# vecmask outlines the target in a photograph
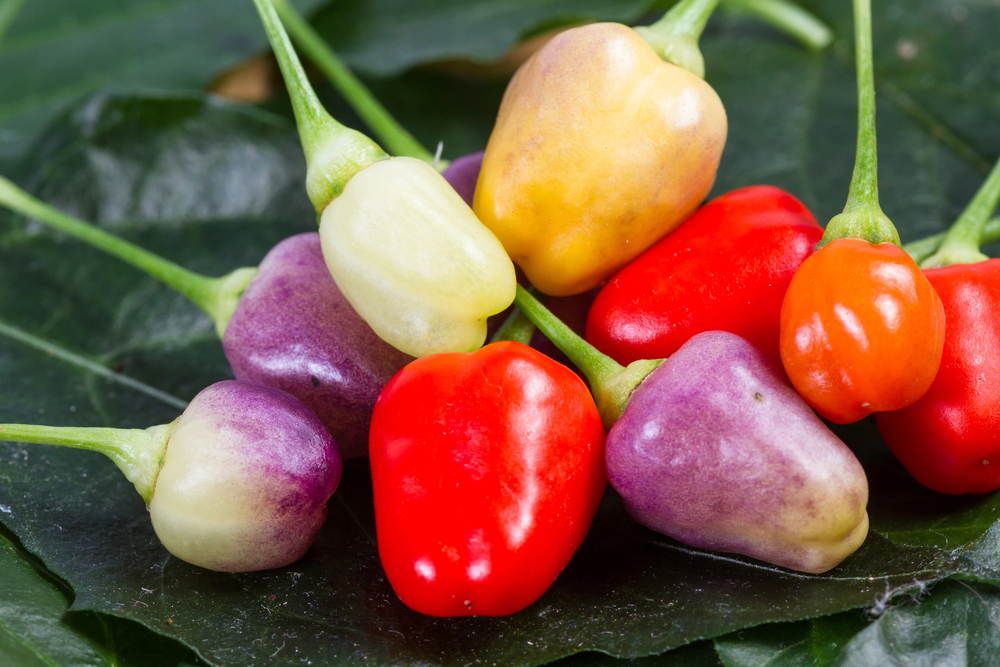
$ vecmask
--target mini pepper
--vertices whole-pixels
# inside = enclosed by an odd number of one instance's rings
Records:
[[[782,303],[779,346],[783,365],[793,386],[812,407],[829,420],[842,424],[858,421],[870,413],[902,409],[919,399],[929,389],[941,362],[945,333],[945,316],[940,297],[912,259],[900,246],[897,231],[878,204],[874,77],[873,73],[870,0],[854,0],[859,121],[856,161],[845,210],[830,221],[816,252],[803,262],[792,279]]]
[[[933,490],[949,494],[986,493],[1000,488],[1000,318],[1000,259],[990,259],[978,250],[987,221],[1000,199],[1000,165],[998,161],[984,184],[948,233],[940,249],[922,262],[925,274],[940,296],[948,323],[940,369],[927,392],[916,402],[900,410],[880,413],[876,417],[878,427],[890,449],[903,465],[920,483]]]
[[[312,89],[270,0],[254,0],[288,86],[307,163],[307,192],[318,213],[324,259],[340,290],[358,313],[384,341],[413,356],[475,350],[485,342],[487,317],[505,309],[514,298],[515,275],[513,265],[495,236],[481,224],[468,206],[432,166],[412,157],[390,157],[365,135],[342,126],[326,112]]]
[[[584,292],[600,284],[689,216],[711,190],[727,134],[726,113],[716,92],[701,78],[705,67],[696,42],[718,0],[682,0],[658,24],[636,30],[614,23],[593,24],[566,31],[552,40],[521,67],[508,86],[485,155],[474,198],[475,213],[496,235],[533,285],[548,295],[565,296]]]

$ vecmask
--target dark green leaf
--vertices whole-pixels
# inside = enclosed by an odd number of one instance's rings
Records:
[[[848,644],[836,664],[843,667],[866,667],[870,665],[921,664],[944,667],[995,664],[1000,650],[1000,627],[997,620],[1000,613],[1000,592],[996,587],[948,581],[937,585],[925,599],[893,606]]]
[[[719,656],[725,667],[824,667],[834,664],[851,638],[869,625],[870,619],[864,611],[851,611],[806,621],[764,625],[717,638],[714,643]]]
[[[16,545],[0,533],[0,621],[0,663],[7,667],[38,667],[56,665],[71,665],[105,667],[174,667],[184,662],[191,663],[197,659],[189,651],[130,622],[98,614],[83,612],[65,613],[69,603],[60,585],[56,584],[28,560]]]
[[[693,550],[633,524],[610,493],[584,546],[554,587],[530,609],[506,619],[441,620],[418,616],[403,608],[384,579],[375,549],[369,481],[363,463],[349,466],[320,539],[302,562],[282,571],[238,576],[206,572],[169,558],[156,541],[140,499],[109,462],[85,452],[5,446],[0,451],[0,503],[12,510],[1,518],[76,594],[74,607],[127,617],[186,643],[216,664],[299,663],[535,664],[581,652],[573,661],[607,661],[593,650],[635,658],[746,628],[873,606],[895,593],[904,596],[947,574],[999,582],[998,496],[946,500],[915,485],[889,456],[870,421],[839,431],[861,457],[870,476],[872,532],[862,550],[827,575],[802,575],[745,559]],[[197,100],[100,97],[75,108],[41,138],[14,177],[43,198],[197,270],[215,275],[258,261],[276,240],[315,225],[302,189],[303,167],[291,126],[271,116]],[[5,420],[144,426],[170,419],[177,409],[156,390],[184,399],[229,372],[208,321],[189,304],[128,268],[17,219],[8,225],[0,215],[0,318],[23,336],[0,338],[0,397]],[[731,131],[716,190],[763,182],[784,186],[807,202],[822,221],[840,210],[854,157],[855,91],[842,3],[826,0],[817,7],[841,32],[837,51],[812,56],[756,23],[728,19],[712,24],[704,42],[710,80],[727,104]],[[960,211],[1000,149],[989,133],[1000,103],[988,84],[1000,59],[1000,45],[980,35],[980,25],[998,25],[987,4],[968,4],[976,29],[940,20],[939,3],[923,0],[904,17],[940,45],[953,40],[977,43],[940,66],[933,57],[918,66],[941,83],[954,73],[967,91],[943,87],[923,101],[916,86],[922,78],[892,61],[895,47],[879,47],[882,205],[907,239],[941,229]],[[412,73],[379,87],[396,115],[430,145],[443,136],[458,147],[480,148],[495,109],[499,87],[452,83],[433,73]],[[145,391],[72,362],[73,355],[121,371],[153,388]],[[897,44],[911,26],[879,19],[875,44]],[[687,654],[668,653],[649,664],[706,657],[701,642]],[[66,352],[60,357],[42,351],[47,344]],[[421,26],[413,25],[410,39],[419,42]],[[412,101],[415,88],[434,90]],[[821,632],[808,649],[821,649]],[[795,629],[781,641],[798,642]]]
[[[53,583],[45,578],[20,555],[17,549],[9,540],[0,535],[0,611],[0,661],[3,665],[30,667],[55,664],[108,665],[99,648],[80,636],[60,620],[69,604],[65,596]]]
[[[795,623],[769,625],[742,631],[715,640],[715,645],[725,667],[868,667],[874,665],[932,665],[936,667],[995,664],[997,652],[1000,648],[1000,626],[996,623],[1000,609],[1000,591],[997,587],[946,580],[929,589],[917,590],[888,606],[872,609],[875,617],[859,612],[847,612],[833,616]]]
[[[539,27],[594,20],[629,22],[637,18],[651,4],[651,0],[530,0],[526,1],[464,0],[342,0],[330,4],[313,18],[312,23],[333,46],[349,65],[366,73],[382,75],[397,74],[417,64],[457,57],[481,61],[496,60],[523,35]]]
[[[33,135],[70,101],[105,87],[120,90],[155,89],[192,91],[203,88],[215,75],[264,49],[267,41],[251,2],[220,0],[34,0],[23,2],[6,31],[0,34],[0,69],[4,78],[0,90],[0,164],[22,153]],[[293,0],[302,11],[314,10],[322,0]]]

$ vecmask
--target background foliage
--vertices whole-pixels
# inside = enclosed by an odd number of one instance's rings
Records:
[[[947,498],[923,490],[893,461],[870,421],[838,431],[862,459],[870,480],[872,532],[862,550],[827,575],[801,575],[746,559],[694,550],[633,524],[609,492],[587,541],[555,586],[527,611],[504,619],[431,620],[403,608],[383,577],[375,549],[370,484],[364,462],[350,464],[320,539],[303,561],[283,571],[222,576],[178,562],[158,545],[139,497],[110,463],[91,453],[0,444],[0,662],[13,665],[342,664],[539,664],[562,658],[567,664],[612,665],[627,657],[642,665],[865,665],[889,661],[987,665],[1000,644],[1000,497]],[[202,93],[222,72],[264,50],[265,39],[249,2],[5,0],[0,10],[0,171],[48,202],[208,275],[256,264],[279,239],[315,227],[302,186],[304,166],[283,95],[255,107],[222,101]],[[231,374],[209,321],[183,299],[135,271],[24,219],[0,213],[0,421],[143,427],[170,420],[199,389]],[[944,229],[959,214],[1000,150],[1000,1],[874,1],[881,201],[906,241]],[[521,38],[569,21],[597,20],[641,21],[650,3],[620,0],[305,0],[296,3],[401,121],[429,147],[443,141],[447,158],[483,148],[506,81],[497,71],[454,60],[494,60]],[[851,45],[851,7],[845,0],[802,1],[838,35],[833,47],[815,55],[752,19],[724,12],[712,21],[702,41],[708,74],[729,112],[730,134],[714,193],[759,182],[779,185],[801,198],[823,222],[842,208],[853,162],[856,107]],[[359,124],[328,85],[316,82],[322,96],[337,117]]]

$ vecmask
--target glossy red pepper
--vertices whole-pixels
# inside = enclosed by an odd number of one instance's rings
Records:
[[[928,488],[948,494],[983,493],[1000,488],[1000,259],[988,259],[979,249],[989,217],[1000,201],[1000,165],[1000,160],[968,206],[946,235],[940,249],[923,260],[926,276],[941,298],[948,323],[941,366],[930,388],[922,398],[905,409],[877,415],[878,426],[891,450],[914,477]]]
[[[810,255],[823,233],[812,214],[797,198],[773,186],[752,186],[732,191],[709,202],[680,226],[618,273],[599,293],[588,315],[586,335],[588,342],[624,366],[638,359],[667,358],[696,333],[718,330],[734,333],[750,341],[781,367],[778,345],[780,307],[787,287],[798,266]]]
[[[931,387],[921,399],[904,409],[876,415],[879,429],[893,453],[918,481],[932,490],[948,494],[983,493],[1000,488],[1000,260],[994,259],[976,264],[962,264],[926,271],[927,277],[942,299],[948,324],[941,367]]]
[[[433,616],[506,615],[527,607],[551,585],[584,539],[607,483],[604,460],[605,431],[596,407],[583,381],[563,366],[520,343],[499,342],[472,353],[441,354],[422,358],[405,367],[384,388],[375,407],[369,439],[379,554],[390,583],[406,606]]]

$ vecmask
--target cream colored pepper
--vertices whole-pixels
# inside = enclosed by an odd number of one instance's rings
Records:
[[[377,162],[357,173],[322,213],[320,231],[324,258],[335,280],[352,305],[384,341],[415,357],[445,351],[474,351],[485,341],[487,315],[503,311],[514,299],[515,281],[514,267],[496,237],[484,227],[453,188],[429,165],[415,158],[401,157]]]
[[[337,286],[375,333],[401,351],[414,356],[475,350],[485,342],[487,317],[505,309],[514,299],[516,279],[513,264],[496,238],[478,219],[440,174],[424,162],[410,158],[390,158],[365,135],[341,126],[323,109],[311,87],[269,0],[255,0],[289,89],[308,165],[307,191],[321,219],[320,233],[324,257]]]

